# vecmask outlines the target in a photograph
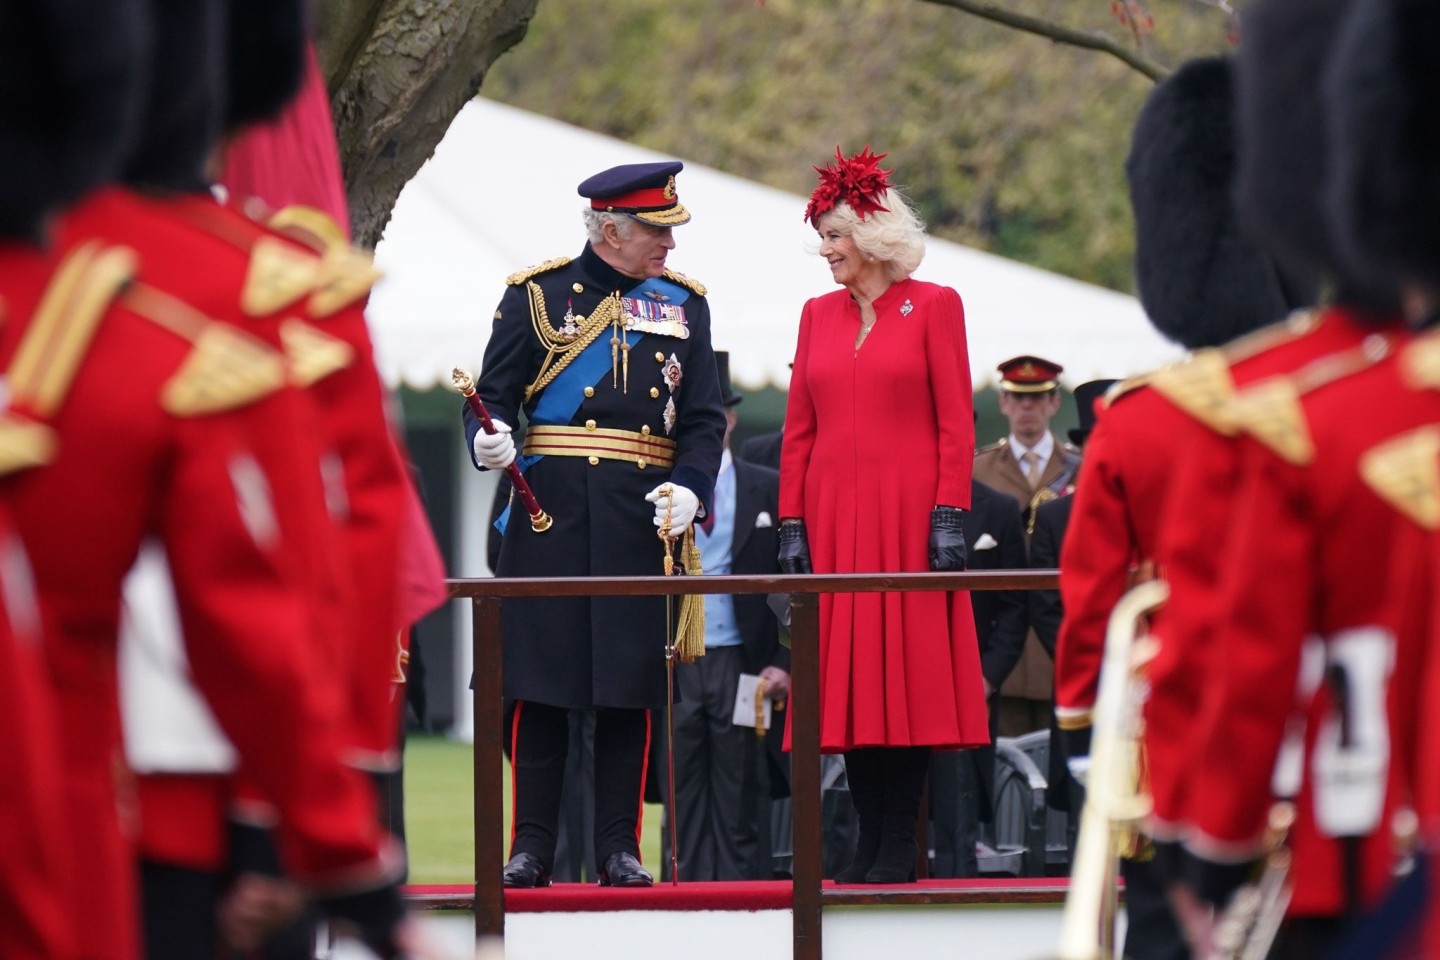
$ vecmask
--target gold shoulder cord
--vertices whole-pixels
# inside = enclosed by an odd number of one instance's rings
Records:
[[[619,292],[608,297],[586,318],[581,321],[579,335],[572,341],[567,342],[559,336],[549,320],[542,290],[533,280],[527,284],[532,326],[538,340],[547,350],[547,355],[541,364],[536,380],[526,387],[523,398],[527,402],[552,382],[569,364],[573,359],[619,319],[621,315]]]

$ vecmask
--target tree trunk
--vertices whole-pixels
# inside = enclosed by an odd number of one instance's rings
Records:
[[[431,154],[463,105],[477,93],[486,72],[496,59],[522,39],[538,0],[317,0],[318,56],[329,85],[356,244],[373,248],[388,221],[399,192]]]

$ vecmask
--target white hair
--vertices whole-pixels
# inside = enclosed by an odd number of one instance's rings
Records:
[[[593,244],[600,244],[603,240],[603,228],[606,223],[613,223],[619,236],[623,239],[629,234],[635,221],[625,214],[599,210],[591,208],[584,208],[582,214],[589,241]]]
[[[907,198],[891,187],[886,192],[882,203],[888,210],[870,212],[863,220],[847,203],[841,202],[821,217],[829,225],[852,238],[860,252],[884,263],[887,277],[892,283],[908,277],[917,269],[925,255],[925,225]]]

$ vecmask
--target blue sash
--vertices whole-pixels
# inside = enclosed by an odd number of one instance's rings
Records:
[[[584,348],[542,392],[529,421],[531,425],[568,425],[573,418],[584,397],[583,389],[599,382],[605,372],[614,370],[609,338],[602,334]],[[688,289],[662,277],[649,279],[627,292],[626,299],[644,298],[651,301],[680,305],[690,296]],[[522,474],[542,458],[536,455],[518,456],[516,463]],[[493,524],[503,536],[508,521],[510,507],[509,503]],[[621,336],[626,346],[634,346],[644,334],[638,332],[621,330]]]

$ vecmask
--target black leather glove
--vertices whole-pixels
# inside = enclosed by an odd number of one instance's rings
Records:
[[[929,560],[931,571],[963,571],[967,569],[968,555],[964,537],[963,520],[966,511],[950,506],[935,506],[932,511],[929,544]]]
[[[813,572],[804,519],[790,518],[781,520],[779,535],[779,548],[778,559],[782,574],[809,574]]]
[[[401,947],[396,942],[396,933],[407,913],[397,885],[390,884],[377,889],[325,898],[320,901],[320,906],[325,915],[345,927],[351,929],[361,942],[383,960],[394,960],[402,955]]]

